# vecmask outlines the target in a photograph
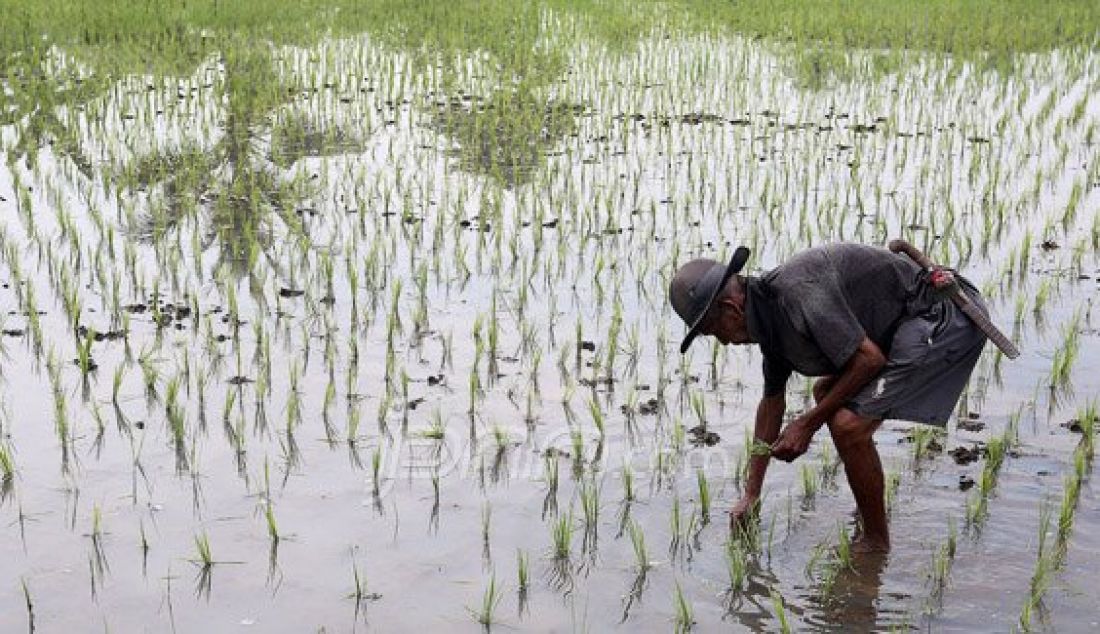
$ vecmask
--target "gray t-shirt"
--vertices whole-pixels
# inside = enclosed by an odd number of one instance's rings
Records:
[[[895,254],[885,249],[856,244],[841,243],[807,249],[771,271],[748,282],[756,285],[756,292],[749,292],[746,310],[750,335],[763,346],[764,358],[765,395],[782,392],[792,370],[808,376],[838,374],[854,353],[865,336],[887,353],[897,326],[904,318],[922,313],[938,299],[923,280],[921,268],[904,255]]]

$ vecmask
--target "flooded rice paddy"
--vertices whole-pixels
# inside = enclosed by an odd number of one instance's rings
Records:
[[[886,71],[875,53],[848,52],[851,76],[807,82],[783,45],[726,36],[656,36],[619,50],[583,38],[546,44],[564,52],[560,76],[534,85],[508,75],[486,55],[425,57],[389,48],[367,36],[212,56],[184,77],[123,76],[85,103],[48,108],[0,128],[0,301],[3,305],[0,410],[0,631],[352,631],[517,629],[547,631],[782,629],[1099,630],[1093,574],[1100,564],[1100,514],[1092,448],[1100,375],[1100,331],[1092,309],[1100,291],[1100,56],[1080,49],[1022,56],[1008,72],[913,53]],[[886,559],[848,558],[854,505],[826,433],[793,465],[772,465],[758,527],[731,540],[726,512],[739,495],[760,380],[758,351],[697,344],[685,358],[676,351],[684,327],[666,305],[667,281],[679,262],[701,255],[723,260],[739,243],[753,248],[752,270],[769,269],[804,247],[841,239],[879,245],[902,236],[974,280],[1024,355],[1010,362],[988,346],[946,435],[889,420],[877,437],[889,479],[893,550]],[[79,63],[54,50],[48,67],[74,91],[84,71]],[[789,409],[805,407],[810,382],[792,381]]]

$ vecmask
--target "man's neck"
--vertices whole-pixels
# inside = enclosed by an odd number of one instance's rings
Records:
[[[751,276],[744,276],[739,279],[745,292],[745,309],[746,325],[750,341],[761,346],[765,350],[773,348],[770,335],[772,323],[773,302],[764,284],[759,278]]]

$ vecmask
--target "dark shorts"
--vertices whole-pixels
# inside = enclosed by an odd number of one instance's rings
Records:
[[[846,405],[860,416],[877,419],[900,419],[942,427],[946,425],[982,352],[987,336],[949,299],[936,304],[923,314],[906,320],[899,325],[889,350],[885,368]],[[963,282],[968,296],[988,315],[988,310],[976,289]]]

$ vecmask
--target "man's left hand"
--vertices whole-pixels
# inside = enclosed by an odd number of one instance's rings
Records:
[[[806,452],[816,430],[812,424],[806,419],[799,417],[789,423],[782,431],[779,437],[771,447],[773,457],[786,462],[791,462]]]

